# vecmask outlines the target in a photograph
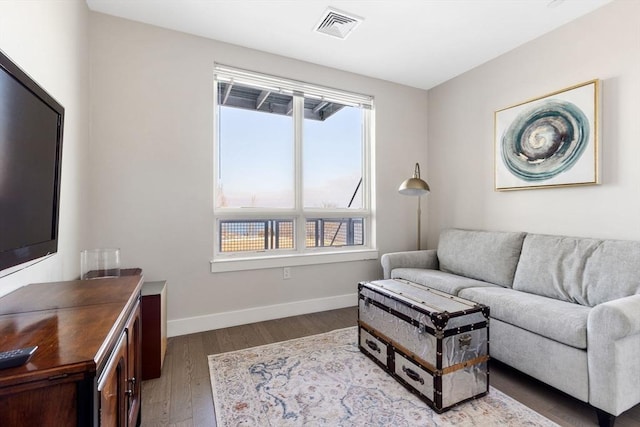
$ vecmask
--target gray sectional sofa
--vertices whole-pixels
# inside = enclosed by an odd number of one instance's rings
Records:
[[[501,232],[448,229],[441,232],[437,249],[384,254],[381,260],[385,278],[402,278],[490,306],[491,316],[490,329],[491,357],[509,365],[595,407],[600,425],[612,426],[616,416],[640,402],[640,242],[580,238],[513,232]]]

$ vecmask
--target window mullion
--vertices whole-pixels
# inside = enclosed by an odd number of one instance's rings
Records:
[[[296,228],[296,249],[300,252],[304,251],[306,245],[305,240],[306,233],[305,232],[306,223],[304,215],[303,190],[303,147],[304,103],[304,94],[295,91],[293,98],[294,145],[295,204],[295,208],[297,213]]]

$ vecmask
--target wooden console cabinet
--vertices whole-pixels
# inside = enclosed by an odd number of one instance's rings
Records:
[[[37,284],[28,285],[0,298],[0,351],[37,345],[38,349],[28,363],[19,367],[0,370],[0,423],[3,427],[18,426],[109,426],[127,427],[140,424],[141,379],[141,327],[139,298],[143,280],[140,270],[132,269],[124,277]]]

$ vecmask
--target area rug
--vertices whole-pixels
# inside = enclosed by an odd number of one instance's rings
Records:
[[[357,345],[357,328],[351,327],[313,336],[237,351],[209,356],[209,363],[217,427],[242,426],[277,427],[284,426],[418,426],[423,427],[434,426],[554,426],[558,425],[492,387],[488,396],[459,405],[443,414],[436,413],[387,374],[377,365],[360,352]]]

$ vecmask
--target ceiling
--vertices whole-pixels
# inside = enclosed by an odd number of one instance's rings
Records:
[[[91,10],[280,55],[423,89],[429,89],[606,4],[613,0],[86,0]],[[328,7],[363,18],[362,23],[344,40],[313,31]]]

